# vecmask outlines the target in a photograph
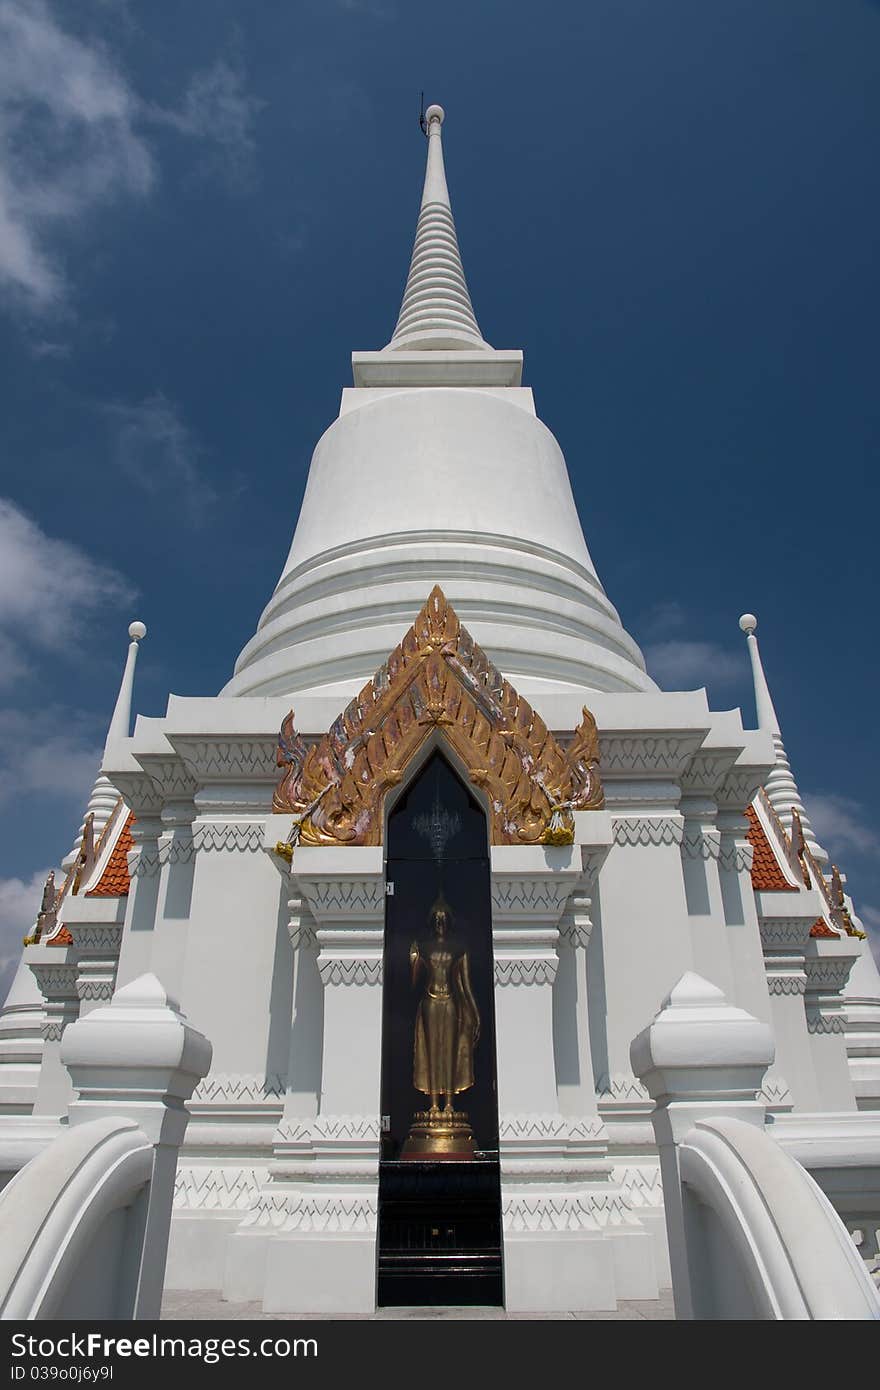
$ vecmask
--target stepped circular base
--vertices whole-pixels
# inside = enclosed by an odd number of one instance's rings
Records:
[[[474,1137],[467,1115],[462,1112],[430,1110],[415,1113],[408,1137],[404,1144],[401,1154],[403,1160],[457,1160],[473,1158],[475,1149]]]

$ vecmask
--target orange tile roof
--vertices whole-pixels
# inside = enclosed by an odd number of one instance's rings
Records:
[[[773,848],[765,833],[754,807],[750,803],[745,813],[749,823],[747,838],[754,850],[751,874],[752,888],[757,891],[780,891],[799,892],[798,888],[786,879]]]
[[[128,895],[130,883],[127,860],[128,853],[133,847],[131,828],[135,818],[130,811],[112,849],[110,856],[98,882],[85,896],[90,897],[120,897]]]
[[[840,939],[839,934],[831,929],[821,917],[812,926],[809,934],[811,938],[821,938]]]
[[[70,932],[66,926],[62,925],[59,931],[49,940],[44,944],[54,947],[68,946],[73,944],[73,939]]]

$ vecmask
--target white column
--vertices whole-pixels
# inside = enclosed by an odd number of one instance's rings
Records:
[[[142,1216],[143,1243],[131,1296],[131,1318],[158,1320],[161,1304],[177,1158],[189,1117],[185,1106],[199,1080],[207,1074],[211,1059],[211,1044],[188,1024],[153,974],[144,975],[117,992],[111,1001],[67,1029],[61,1055],[79,1096],[68,1108],[70,1126],[106,1117],[133,1119],[153,1146],[153,1167]]]

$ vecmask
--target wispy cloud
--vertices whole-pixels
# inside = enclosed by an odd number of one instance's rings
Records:
[[[649,644],[643,650],[649,672],[663,689],[688,689],[709,685],[715,688],[736,685],[742,678],[744,673],[741,658],[721,646],[710,642],[675,639]]]
[[[144,196],[152,188],[156,173],[153,155],[136,129],[137,99],[117,64],[97,45],[89,46],[59,27],[44,0],[0,0],[0,132],[3,152],[0,167],[0,281],[32,308],[44,309],[61,301],[65,290],[64,268],[48,242],[53,226],[79,218],[95,206],[121,194]]]
[[[160,391],[136,403],[109,402],[98,407],[111,426],[114,463],[131,481],[148,493],[170,492],[176,494],[186,506],[192,520],[198,521],[206,508],[216,501],[216,492],[204,478],[201,469],[204,449],[184,419],[178,406]]]
[[[69,541],[52,537],[11,500],[0,498],[0,640],[5,658],[1,668],[8,681],[19,678],[29,664],[28,652],[38,649],[57,650],[61,633],[67,643],[77,640],[96,613],[132,600],[135,592],[129,582],[113,568],[92,559],[84,550]]]
[[[202,152],[199,169],[203,175],[220,178],[234,192],[248,192],[256,183],[256,145],[254,130],[256,118],[265,103],[248,92],[245,75],[240,59],[228,60],[220,57],[212,66],[193,74],[180,105],[177,109],[150,108],[151,118],[201,142]]]
[[[254,124],[262,102],[248,92],[240,58],[221,58],[191,76],[179,102],[166,108],[148,102],[135,90],[110,46],[96,38],[82,39],[63,28],[63,10],[54,11],[45,0],[0,0],[0,286],[12,302],[37,313],[69,307],[69,287],[61,232],[120,197],[147,197],[158,183],[159,163],[145,132],[150,125],[173,130],[192,143],[199,172],[218,178],[236,191],[246,191],[256,180]]]
[[[0,710],[0,806],[8,806],[22,797],[51,795],[54,803],[69,802],[72,820],[85,804],[99,768],[102,750],[96,736],[96,722],[93,716],[58,705],[39,709],[10,708]]]
[[[34,924],[41,900],[43,885],[49,872],[48,868],[36,871],[29,879],[25,880],[16,877],[0,878],[0,1004],[5,999],[21,957],[22,940]]]
[[[861,803],[854,799],[834,794],[811,793],[805,796],[805,804],[818,839],[826,847],[833,858],[845,859],[848,854],[876,856],[880,851],[880,836],[875,829],[872,816]]]

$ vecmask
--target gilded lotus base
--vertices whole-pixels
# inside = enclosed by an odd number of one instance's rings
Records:
[[[415,1112],[411,1127],[401,1153],[402,1160],[452,1160],[472,1157],[475,1149],[474,1137],[466,1112],[430,1111]]]

